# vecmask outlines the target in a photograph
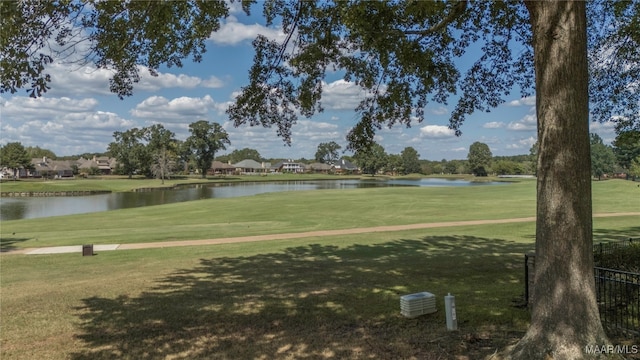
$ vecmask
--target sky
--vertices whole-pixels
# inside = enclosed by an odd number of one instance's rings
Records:
[[[231,143],[220,155],[242,148],[256,148],[263,158],[313,159],[319,143],[334,141],[346,148],[345,136],[358,119],[354,110],[364,95],[358,86],[337,77],[326,80],[322,100],[325,111],[310,118],[300,117],[293,129],[291,146],[287,146],[276,134],[276,129],[248,126],[234,127],[225,112],[242,87],[248,84],[248,72],[253,60],[254,51],[251,42],[258,34],[277,39],[285,38],[278,27],[265,27],[259,9],[248,16],[232,3],[230,16],[223,21],[221,29],[207,39],[207,51],[199,64],[186,59],[182,68],[161,68],[158,77],[151,76],[146,69],[141,69],[142,80],[134,86],[134,95],[121,100],[109,90],[110,71],[88,66],[55,62],[45,70],[52,76],[51,88],[43,97],[32,99],[26,91],[0,95],[0,145],[18,141],[24,146],[35,146],[52,151],[59,156],[106,152],[114,132],[160,124],[175,133],[178,140],[185,140],[189,135],[188,124],[201,120],[220,123],[228,133]],[[488,113],[478,112],[469,116],[462,127],[462,136],[458,137],[446,126],[457,99],[452,96],[448,105],[431,103],[426,107],[424,123],[413,123],[410,128],[399,126],[380,130],[375,138],[389,154],[398,154],[409,145],[417,150],[421,159],[436,160],[466,159],[470,145],[477,141],[487,144],[495,157],[527,154],[536,140],[535,96],[521,99],[514,90],[504,103]],[[591,131],[600,135],[607,144],[615,138],[613,125],[590,122]]]

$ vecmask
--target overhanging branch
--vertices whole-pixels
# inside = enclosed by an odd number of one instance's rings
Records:
[[[413,30],[405,30],[402,32],[406,35],[421,35],[426,36],[440,31],[455,20],[457,18],[466,10],[467,6],[468,0],[461,0],[458,4],[454,5],[448,15],[438,23],[431,27],[427,29]]]

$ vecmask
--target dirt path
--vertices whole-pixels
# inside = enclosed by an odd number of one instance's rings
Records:
[[[414,224],[385,226],[345,229],[313,231],[308,232],[288,233],[234,237],[211,239],[190,240],[157,242],[122,244],[115,246],[114,250],[126,250],[152,248],[209,245],[230,243],[234,243],[305,238],[360,234],[382,232],[388,232],[434,228],[467,226],[497,224],[531,222],[535,221],[535,217],[506,219],[458,221]],[[594,214],[593,218],[628,216],[640,216],[640,212],[627,212],[625,213],[610,213]],[[26,249],[19,249],[5,252],[2,254],[19,254],[34,253],[35,248],[28,248]],[[68,247],[57,247],[52,249],[51,253],[56,253],[55,248],[70,248]]]
[[[183,246],[208,245],[217,244],[262,241],[291,239],[358,234],[382,232],[388,232],[423,229],[434,228],[497,224],[529,222],[535,221],[536,217],[519,218],[490,220],[479,220],[427,223],[373,227],[303,232],[248,236],[211,239],[160,242],[143,243],[123,244],[118,247],[118,250],[140,249],[147,248],[157,248]],[[593,217],[640,216],[640,212],[631,212],[627,213],[614,213],[594,214]]]

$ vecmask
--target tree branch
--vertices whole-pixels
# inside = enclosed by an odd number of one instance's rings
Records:
[[[435,33],[440,31],[455,20],[457,18],[466,10],[467,6],[468,0],[461,0],[458,4],[454,5],[448,15],[438,23],[431,27],[427,29],[415,30],[405,30],[402,32],[406,35],[427,35]]]

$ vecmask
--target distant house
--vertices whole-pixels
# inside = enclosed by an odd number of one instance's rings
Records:
[[[272,169],[276,172],[285,173],[303,173],[305,170],[305,165],[301,163],[295,162],[289,160],[287,161],[283,161],[279,162],[273,166],[272,165]]]
[[[70,161],[66,161],[52,160],[45,157],[40,158],[35,158],[31,160],[31,167],[28,171],[28,176],[35,177],[67,178],[71,178],[74,176],[73,171],[72,164]]]
[[[334,172],[338,174],[350,174],[357,173],[359,172],[359,168],[349,161],[345,159],[341,159],[336,161],[331,165],[331,166]]]
[[[247,175],[258,174],[266,173],[270,171],[271,165],[270,163],[266,163],[264,162],[260,163],[254,160],[250,159],[245,159],[233,165],[237,174],[243,174]]]
[[[224,174],[228,175],[229,174],[233,174],[236,168],[233,165],[219,161],[213,161],[209,170],[209,174],[214,175]]]
[[[77,163],[78,163],[78,170],[91,171],[90,169],[96,169],[102,175],[110,175],[116,167],[116,161],[115,159],[103,156],[104,157],[98,157],[94,156],[92,159],[88,159],[80,158]]]
[[[332,166],[328,164],[316,162],[306,166],[308,172],[321,173],[327,174],[332,171]]]

